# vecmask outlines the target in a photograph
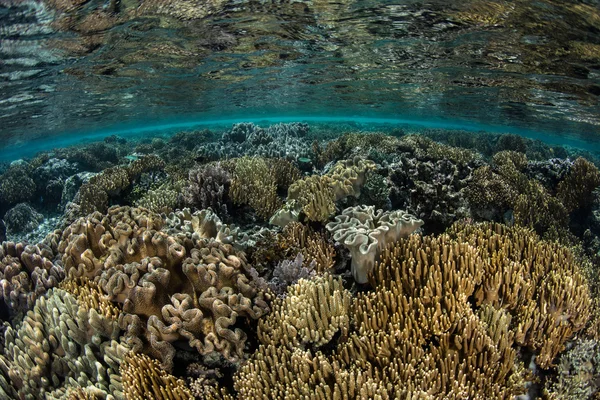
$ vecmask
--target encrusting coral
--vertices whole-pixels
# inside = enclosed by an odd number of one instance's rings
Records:
[[[367,283],[367,276],[373,268],[378,257],[388,244],[408,236],[420,227],[424,222],[403,211],[384,212],[383,210],[375,210],[374,206],[358,206],[347,208],[331,222],[326,225],[327,230],[333,234],[333,239],[345,245],[349,249],[352,256],[352,272],[356,281],[362,284]]]

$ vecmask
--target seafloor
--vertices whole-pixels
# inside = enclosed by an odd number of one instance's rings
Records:
[[[353,125],[291,123],[267,126],[242,123],[223,130],[197,130],[142,139],[109,136],[94,144],[54,149],[4,166],[0,181],[0,211],[3,217],[0,271],[0,309],[3,322],[0,344],[0,399],[508,399],[518,398],[573,399],[599,398],[600,374],[598,270],[600,259],[600,174],[596,155],[576,149],[549,145],[519,136],[425,129],[415,132],[394,128],[375,133]]]

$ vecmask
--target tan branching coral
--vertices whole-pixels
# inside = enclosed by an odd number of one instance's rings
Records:
[[[411,234],[422,225],[423,221],[403,211],[384,212],[383,210],[375,210],[374,206],[359,206],[346,208],[341,215],[336,216],[335,221],[326,225],[327,230],[333,234],[333,239],[337,242],[343,243],[350,250],[352,257],[352,269],[353,275],[357,282],[362,284],[367,282],[367,277],[379,255],[388,244]]]
[[[361,188],[365,184],[367,173],[375,168],[374,162],[356,157],[355,159],[339,161],[325,176],[314,175],[295,182],[288,188],[288,196],[286,204],[271,217],[270,223],[283,227],[293,221],[297,221],[301,210],[310,221],[326,222],[335,211],[335,202],[349,196],[359,197]]]
[[[191,400],[194,398],[191,392],[183,380],[178,379],[161,369],[158,361],[142,354],[127,353],[120,369],[123,382],[123,387],[126,400]]]
[[[590,316],[591,310],[591,299],[588,284],[570,249],[559,244],[542,241],[532,230],[517,227],[511,228],[498,224],[455,224],[449,232],[452,236],[477,246],[483,260],[484,273],[481,285],[474,294],[477,304],[489,304],[496,308],[504,308],[510,311],[513,316],[513,323],[511,327],[515,333],[515,342],[533,349],[537,352],[536,363],[543,368],[550,367],[556,355],[563,349],[567,340],[584,327]]]
[[[119,339],[122,332],[114,318],[108,317],[94,308],[90,308],[68,292],[56,288],[48,291],[45,296],[38,299],[33,310],[27,314],[22,323],[15,328],[7,327],[4,333],[5,348],[0,359],[0,368],[5,376],[10,377],[10,387],[3,387],[4,392],[13,394],[10,398],[52,398],[51,393],[68,387],[79,386],[100,394],[102,399],[112,394],[116,399],[123,399],[119,364],[130,348]]]
[[[235,166],[231,183],[230,196],[235,204],[247,204],[254,209],[259,217],[267,219],[281,206],[281,202],[277,194],[277,182],[272,170],[268,165],[265,159],[256,157],[244,157],[235,160]]]
[[[309,344],[318,347],[329,343],[335,335],[339,333],[343,339],[348,336],[349,323],[350,293],[343,288],[341,279],[334,279],[329,273],[310,280],[301,279],[298,283],[288,288],[287,296],[274,302],[271,313],[265,318],[259,321],[258,336],[262,343],[292,347],[303,347]]]
[[[324,234],[320,232],[316,232],[307,226],[297,222],[292,222],[285,227],[281,235],[278,235],[278,245],[280,249],[284,250],[288,258],[292,257],[301,252],[303,256],[303,264],[307,267],[314,264],[314,269],[318,272],[323,272],[328,270],[334,266],[336,253],[332,244],[328,242]]]
[[[361,293],[350,308],[351,324],[338,334],[324,336],[327,352],[310,347],[319,337],[316,332],[305,341],[301,333],[311,320],[327,327],[331,312],[329,307],[311,308],[312,317],[301,317],[301,310],[309,308],[295,293],[305,293],[302,287],[317,289],[318,296],[312,295],[310,303],[332,304],[337,296],[324,283],[323,278],[317,281],[303,281],[287,290],[290,299],[277,300],[274,313],[265,319],[259,330],[261,345],[253,357],[240,370],[234,378],[234,386],[240,398],[279,398],[351,399],[434,398],[481,398],[508,399],[524,391],[523,369],[515,364],[516,350],[512,348],[514,335],[510,330],[511,316],[505,311],[485,306],[474,312],[468,299],[482,278],[481,259],[476,248],[468,244],[454,241],[448,236],[433,238],[414,235],[389,247],[372,276],[375,292]]]
[[[327,176],[314,175],[295,182],[289,187],[288,196],[288,200],[296,200],[304,213],[309,220],[323,222],[327,221],[335,211],[335,200],[334,191],[331,185],[332,179]]]
[[[594,164],[581,157],[579,157],[573,164],[569,173],[565,179],[559,183],[557,190],[557,197],[564,205],[569,212],[581,208],[590,207],[593,200],[593,190],[600,185],[600,172]]]
[[[296,165],[290,161],[286,159],[282,158],[276,158],[268,161],[271,165],[276,181],[278,189],[281,190],[287,191],[289,186],[302,178],[302,174]]]

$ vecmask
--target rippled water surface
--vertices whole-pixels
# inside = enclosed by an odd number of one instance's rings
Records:
[[[0,95],[0,124],[3,137],[11,143],[64,132],[108,128],[122,124],[172,122],[182,118],[259,118],[263,116],[337,116],[398,117],[419,120],[439,119],[543,131],[594,141],[600,130],[600,9],[598,1],[371,1],[349,1],[107,0],[0,0],[0,73],[2,88]]]

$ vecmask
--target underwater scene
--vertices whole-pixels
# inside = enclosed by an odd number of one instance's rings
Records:
[[[600,400],[600,0],[485,1],[481,0],[0,0],[0,399],[120,400],[385,399],[427,400],[493,399]]]

